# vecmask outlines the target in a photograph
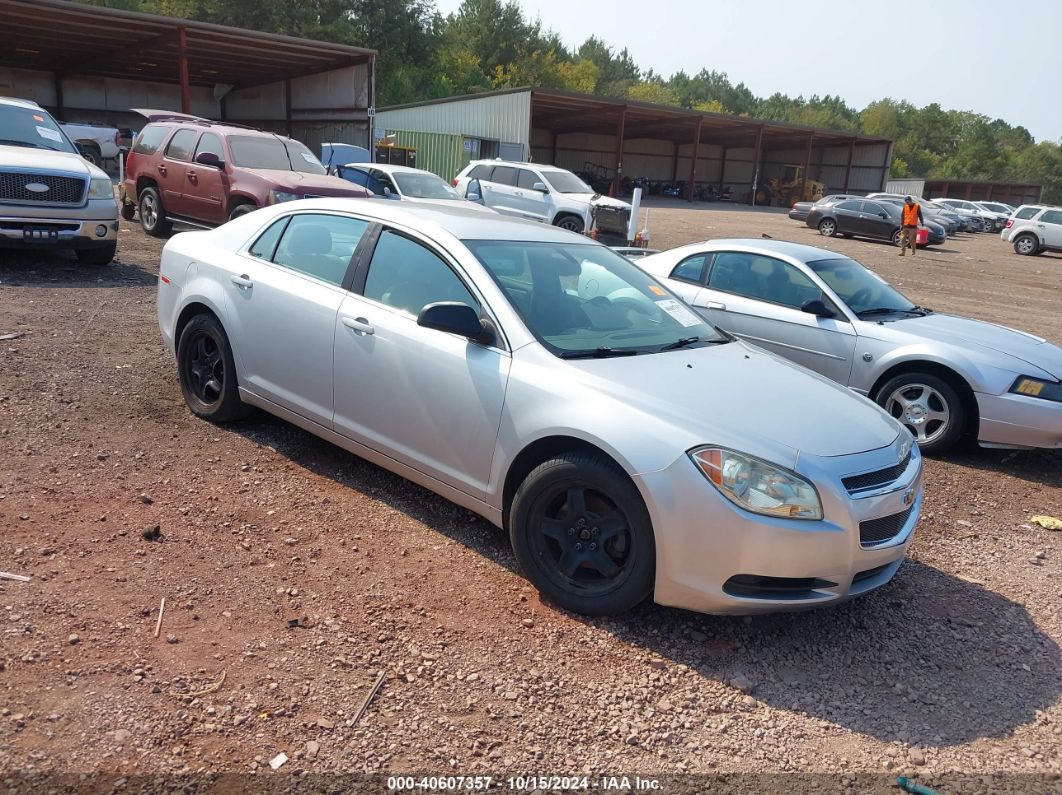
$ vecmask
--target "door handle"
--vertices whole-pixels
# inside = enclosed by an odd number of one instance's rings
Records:
[[[714,301],[708,301],[705,305],[706,308],[716,310],[725,310],[727,306],[723,303]]]
[[[374,335],[374,328],[364,317],[354,318],[347,316],[342,316],[341,319],[343,325],[357,332],[367,335]]]
[[[197,171],[190,170],[186,172],[189,180],[193,183],[197,181]]]
[[[249,289],[253,288],[253,281],[245,274],[238,276],[234,275],[230,277],[232,283],[243,289]]]

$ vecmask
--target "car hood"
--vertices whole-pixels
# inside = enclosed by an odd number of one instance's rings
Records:
[[[88,176],[100,178],[108,176],[103,171],[91,165],[79,155],[74,153],[7,145],[0,145],[0,168],[12,168],[23,169],[39,172],[51,172],[82,177]]]
[[[370,195],[366,189],[338,177],[283,170],[259,169],[244,169],[256,175],[273,184],[279,189],[302,193],[310,193],[323,196],[366,196]]]
[[[842,456],[882,448],[894,442],[902,428],[872,402],[829,380],[760,349],[737,341],[726,344],[644,355],[567,362],[587,376],[592,387],[631,408],[679,430],[687,449],[699,444],[718,443],[792,467],[802,453],[824,457]]]
[[[934,313],[923,317],[913,317],[889,323],[884,326],[926,340],[932,340],[980,352],[986,349],[1017,359],[1045,371],[1057,379],[1062,379],[1062,348],[1034,335],[991,323],[962,317]]]
[[[576,201],[583,202],[597,206],[604,206],[622,209],[630,209],[631,205],[629,203],[606,196],[589,193],[569,193],[562,194],[565,198]]]

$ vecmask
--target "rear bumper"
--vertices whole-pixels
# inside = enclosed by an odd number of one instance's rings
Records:
[[[1014,394],[990,395],[978,393],[976,396],[980,418],[978,440],[982,445],[1001,447],[1062,449],[1062,404],[1037,398]]]
[[[83,249],[102,248],[116,243],[119,223],[115,217],[84,219],[58,218],[35,218],[0,216],[0,247],[24,249],[43,248],[62,248]]]

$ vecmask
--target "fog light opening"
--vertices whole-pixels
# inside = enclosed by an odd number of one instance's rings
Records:
[[[96,236],[101,238],[106,236],[108,230],[106,225],[101,224],[96,226],[95,232]]]

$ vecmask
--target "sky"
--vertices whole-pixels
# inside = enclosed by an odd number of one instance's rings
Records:
[[[931,0],[909,3],[898,0],[811,0],[578,0],[518,0],[527,17],[539,19],[573,49],[593,34],[618,51],[626,47],[642,70],[652,69],[666,78],[680,69],[692,75],[704,68],[727,73],[733,84],[744,83],[755,95],[765,97],[777,92],[791,96],[838,95],[857,110],[885,96],[921,107],[936,101],[945,109],[968,110],[1024,127],[1038,140],[1062,141],[1062,96],[1058,87],[1062,72],[1062,48],[1057,37],[1062,28],[1062,1],[1017,6],[998,0]],[[437,9],[445,15],[458,9],[462,0],[436,0]]]

